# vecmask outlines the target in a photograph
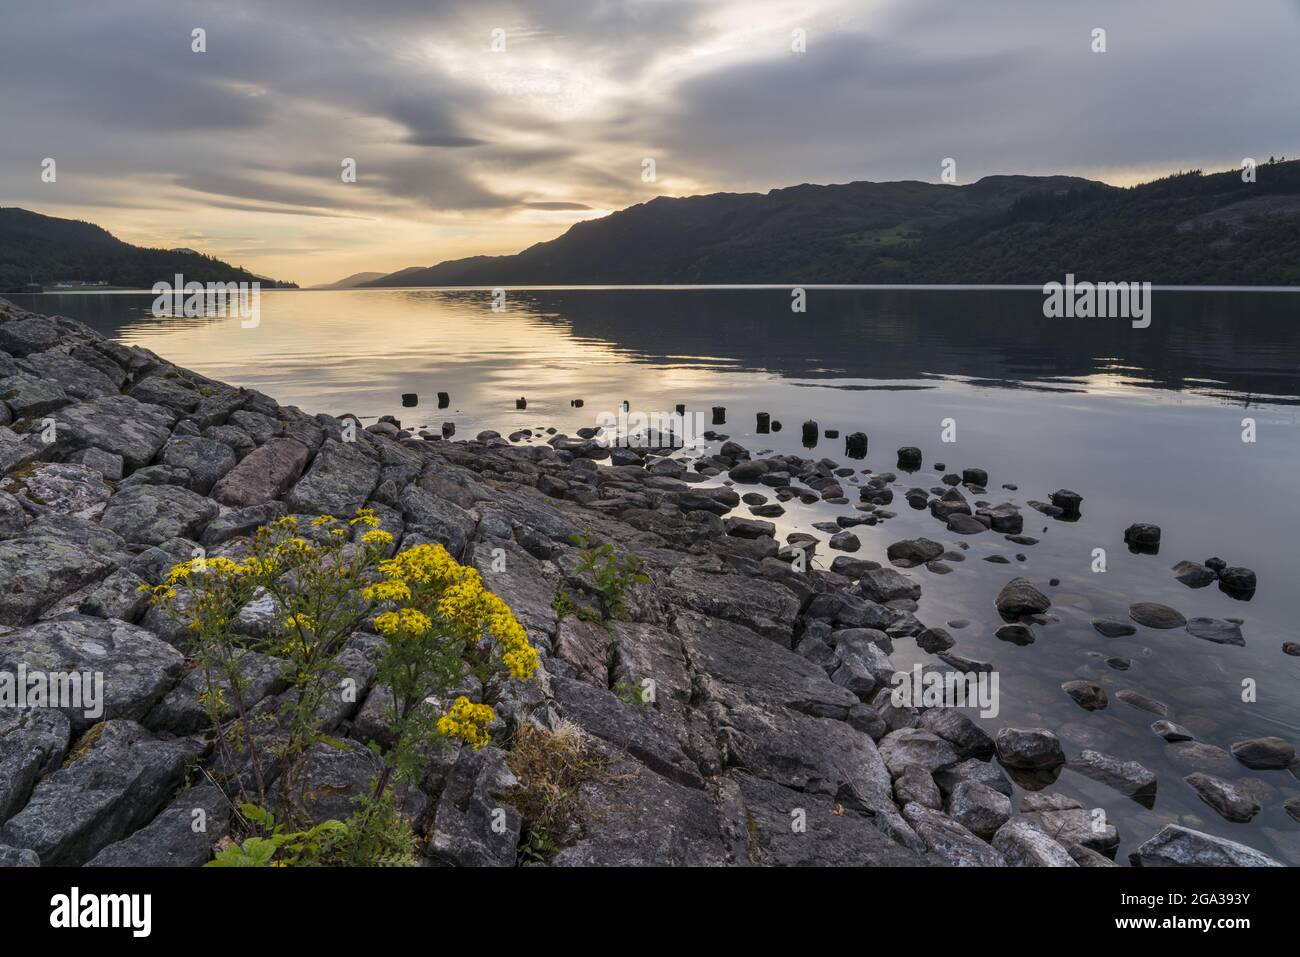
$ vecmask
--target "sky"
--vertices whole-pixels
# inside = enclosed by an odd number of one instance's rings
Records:
[[[306,285],[471,255],[509,253],[560,234],[572,224],[663,195],[758,191],[805,183],[911,179],[940,182],[943,160],[954,159],[957,184],[998,173],[1070,173],[1125,186],[1180,170],[1236,168],[1245,157],[1300,156],[1300,0],[1087,0],[527,0],[220,0],[0,0],[0,204],[95,222],[129,243],[198,249],[265,275]],[[55,159],[54,182],[41,178],[44,159]],[[355,161],[355,182],[344,182],[344,160]],[[194,30],[203,29],[205,51],[195,51]]]

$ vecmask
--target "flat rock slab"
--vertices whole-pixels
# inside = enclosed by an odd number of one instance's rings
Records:
[[[358,448],[359,442],[345,443],[328,438],[322,445],[306,474],[293,487],[285,498],[287,507],[294,512],[313,514],[329,514],[341,517],[349,516],[365,503],[379,481],[380,465]]]
[[[230,802],[218,788],[210,784],[202,784],[185,790],[148,824],[125,839],[109,845],[87,862],[88,867],[200,867],[211,859],[213,845],[225,835],[229,828]]]
[[[88,715],[86,706],[61,707],[75,732],[86,728],[104,718],[141,719],[178,679],[185,660],[177,650],[144,629],[119,620],[75,615],[38,624],[9,633],[0,643],[0,672],[15,673],[21,663],[30,672],[77,674],[82,679],[86,673],[102,675],[102,715]],[[83,705],[90,702],[83,690]]]
[[[1169,824],[1130,854],[1130,862],[1137,867],[1281,867],[1285,865],[1263,853],[1245,845],[1176,824]]]
[[[668,592],[671,598],[698,612],[745,626],[787,647],[790,642],[800,603],[787,588],[769,581],[751,579],[746,576],[711,574],[689,566],[679,566],[670,574]]]
[[[1136,634],[1136,627],[1130,622],[1115,618],[1098,618],[1091,622],[1094,629],[1103,636],[1110,638],[1131,636]]]
[[[560,850],[550,862],[552,866],[713,866],[736,862],[734,843],[725,837],[717,809],[705,791],[680,785],[627,758],[620,757],[614,749],[602,746],[610,763],[605,774],[579,788],[577,813],[582,823],[582,839]]]
[[[138,485],[121,490],[109,500],[101,520],[103,526],[119,535],[130,544],[158,545],[178,537],[197,539],[205,526],[218,515],[219,507],[215,502],[187,489],[169,485]]]
[[[885,834],[868,818],[845,809],[830,798],[793,790],[748,774],[737,774],[735,778],[744,801],[747,828],[749,859],[752,863],[777,866],[924,866],[929,863],[926,856],[902,845]],[[797,814],[804,827],[800,832],[791,827]]]
[[[134,721],[112,720],[97,726],[77,743],[65,765],[38,784],[25,808],[0,828],[0,843],[34,850],[44,865],[82,865],[107,845],[122,839],[152,819],[182,778],[193,753],[187,743],[159,741]]]
[[[565,716],[586,730],[630,755],[654,771],[684,786],[702,789],[704,785],[699,769],[683,751],[672,729],[652,706],[639,704],[629,704],[607,689],[556,675],[551,678],[556,700]]]
[[[1228,821],[1242,823],[1250,821],[1260,810],[1260,804],[1245,791],[1233,782],[1201,772],[1195,772],[1183,778],[1185,782],[1194,789],[1202,800]]]
[[[1188,620],[1186,627],[1188,632],[1196,637],[1219,644],[1242,646],[1246,643],[1239,624],[1228,620],[1205,617],[1195,617]]]
[[[52,540],[34,534],[34,525],[26,533],[34,537],[0,542],[0,621],[0,625],[20,626],[35,621],[45,609],[63,597],[107,576],[116,567],[114,563],[80,546]]]
[[[58,423],[55,449],[64,453],[94,448],[122,456],[128,470],[139,469],[149,464],[168,439],[178,416],[171,410],[123,395],[111,395],[60,409],[54,417]]]
[[[1069,769],[1106,785],[1124,795],[1147,805],[1154,801],[1157,784],[1156,774],[1135,761],[1127,761],[1093,750],[1085,750],[1066,764]]]

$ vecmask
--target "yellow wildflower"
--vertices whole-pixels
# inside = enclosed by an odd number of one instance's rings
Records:
[[[457,698],[448,713],[437,721],[437,731],[445,736],[457,738],[472,746],[475,751],[490,743],[491,738],[487,730],[496,717],[492,708],[485,704],[475,704],[463,695]]]

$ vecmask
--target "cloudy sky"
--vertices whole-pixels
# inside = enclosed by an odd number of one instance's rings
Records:
[[[571,224],[664,194],[765,190],[805,182],[907,179],[938,181],[943,158],[955,158],[959,183],[993,173],[1074,173],[1124,185],[1180,169],[1236,167],[1243,157],[1300,156],[1300,0],[1142,0],[532,0],[514,3],[491,0],[0,0],[0,204],[95,221],[131,243],[197,248],[270,276],[307,284],[481,253],[507,253],[559,234]],[[43,158],[57,160],[57,182],[41,182]],[[344,157],[356,161],[356,183],[340,180]],[[192,52],[193,29],[205,29],[207,52]],[[1094,28],[1105,29],[1106,53],[1092,52]],[[655,160],[656,182],[642,181],[644,159]],[[792,50],[796,30],[806,37],[805,53]]]

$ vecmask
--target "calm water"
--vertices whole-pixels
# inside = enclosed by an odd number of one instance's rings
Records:
[[[1059,732],[1070,755],[1087,746],[1146,765],[1160,776],[1153,810],[1066,770],[1055,787],[1105,811],[1122,835],[1119,860],[1166,822],[1177,821],[1245,843],[1300,865],[1300,827],[1280,807],[1300,786],[1287,771],[1205,770],[1255,780],[1263,810],[1250,824],[1227,823],[1199,800],[1148,725],[1157,717],[1117,701],[1115,691],[1133,687],[1169,704],[1171,718],[1219,747],[1266,733],[1300,742],[1300,659],[1283,655],[1282,642],[1300,639],[1295,557],[1300,532],[1294,480],[1300,465],[1300,296],[1257,293],[1156,293],[1152,327],[1140,331],[1119,320],[1046,320],[1037,291],[810,291],[807,314],[791,314],[786,290],[637,290],[509,291],[504,311],[494,312],[487,291],[378,290],[361,292],[269,292],[262,295],[260,327],[243,330],[237,320],[154,320],[147,294],[11,296],[27,308],[66,315],[214,377],[261,390],[311,412],[396,415],[408,428],[456,421],[459,435],[551,426],[572,432],[627,399],[635,410],[728,407],[726,432],[750,448],[802,453],[799,423],[869,433],[870,453],[860,466],[893,471],[899,445],[921,446],[926,469],[900,479],[891,522],[857,530],[864,546],[857,556],[882,560],[888,543],[920,534],[951,544],[959,538],[900,498],[903,488],[938,484],[932,463],[988,469],[991,501],[1040,499],[1069,486],[1084,496],[1082,521],[1059,523],[1025,507],[1025,532],[1042,540],[1025,549],[992,532],[968,538],[967,560],[945,577],[914,569],[924,591],[918,616],[930,626],[965,618],[972,624],[953,632],[960,654],[993,662],[1001,674],[1001,713],[986,726],[1043,725]],[[1218,646],[1184,632],[1141,629],[1133,638],[1103,639],[1088,624],[1095,615],[1125,615],[1130,602],[1166,601],[1187,616],[1241,617],[1246,647]],[[1037,642],[1022,648],[997,641],[993,596],[1017,573],[1044,585],[1060,622],[1036,629]],[[1248,603],[1212,588],[1191,591],[1171,578],[1175,561],[1215,556],[1256,569],[1260,588]],[[1112,701],[1106,710],[1086,713],[1061,692],[1059,683],[1080,676],[1104,685]],[[1153,521],[1165,530],[1160,555],[1131,555],[1122,544],[1122,530],[1133,521]],[[849,509],[793,503],[779,524],[782,536]],[[901,668],[929,658],[904,639],[893,657]],[[753,435],[758,410],[785,424],[779,435]],[[823,440],[815,453],[843,460],[843,442]],[[1092,573],[1092,549],[1107,549],[1108,572]],[[956,443],[940,442],[941,420],[956,419]],[[1242,443],[1244,417],[1256,421],[1257,442]],[[1108,655],[1133,659],[1126,673],[1107,666]],[[1242,681],[1257,685],[1257,701],[1242,701]],[[417,408],[401,408],[403,392],[419,393]],[[436,409],[437,391],[450,392],[450,409]],[[1010,558],[1009,566],[980,560],[994,554]]]

